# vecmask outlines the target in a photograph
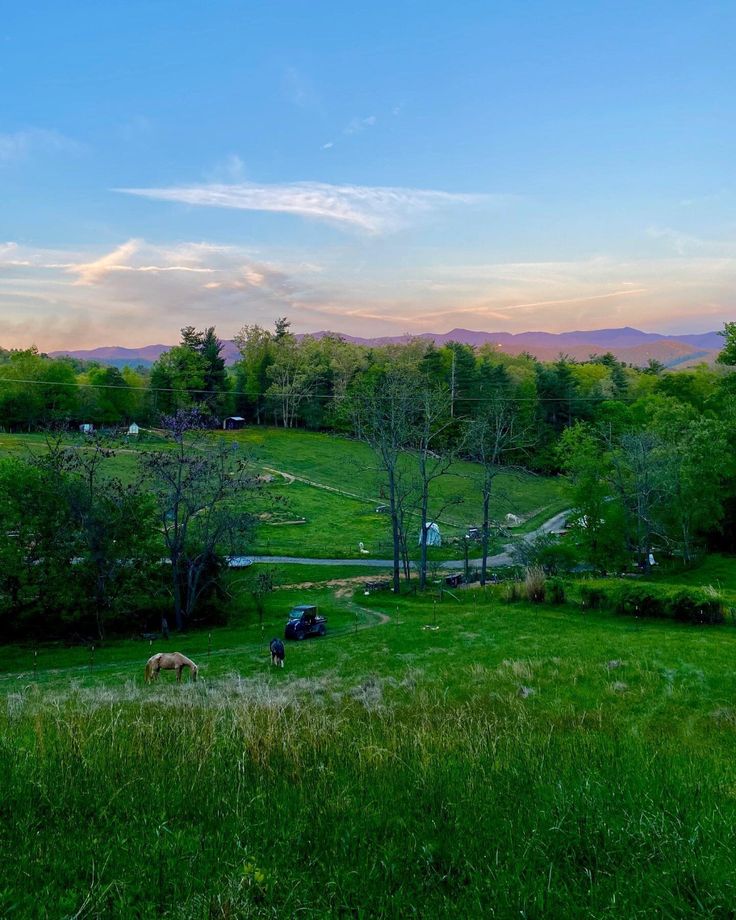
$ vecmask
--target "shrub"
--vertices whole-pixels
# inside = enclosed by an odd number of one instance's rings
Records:
[[[546,596],[546,576],[544,570],[541,566],[532,566],[526,570],[525,579],[525,587],[527,599],[534,603],[543,603]]]
[[[670,604],[672,615],[677,619],[696,624],[707,624],[711,625],[723,623],[725,618],[725,606],[723,598],[711,585],[701,589],[680,590],[672,598]]]
[[[564,581],[558,577],[554,577],[547,580],[548,599],[551,604],[558,605],[564,604],[566,599],[566,594]]]
[[[678,588],[647,584],[623,585],[615,594],[613,600],[614,609],[621,614],[645,617],[665,617],[695,624],[719,624],[724,622],[726,607],[723,597],[712,587],[700,588]]]
[[[608,599],[606,591],[599,586],[593,585],[583,585],[580,590],[581,606],[585,609],[600,609],[607,605]]]
[[[654,586],[639,584],[632,584],[623,586],[616,591],[613,598],[613,605],[616,612],[626,615],[659,618],[667,615],[667,605],[662,591]]]

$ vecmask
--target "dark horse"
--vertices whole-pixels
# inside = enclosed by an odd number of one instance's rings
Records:
[[[273,638],[270,643],[271,659],[272,665],[284,667],[285,650],[283,642],[277,638]]]

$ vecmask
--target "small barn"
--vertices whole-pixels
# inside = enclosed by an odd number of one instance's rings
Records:
[[[138,436],[140,429],[137,423],[133,422],[129,426],[127,434],[130,436]]]
[[[242,429],[245,425],[245,418],[238,416],[231,416],[224,419],[223,424],[223,430],[235,430]]]
[[[83,423],[79,425],[79,429],[80,433],[85,434],[92,434],[94,431],[94,425],[90,423]]]
[[[426,526],[426,545],[431,546],[438,547],[442,545],[442,539],[439,527],[436,522],[428,522]],[[422,540],[420,531],[419,540],[419,545],[421,545]]]

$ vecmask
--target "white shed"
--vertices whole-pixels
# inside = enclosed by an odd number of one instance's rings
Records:
[[[138,436],[140,429],[137,423],[134,422],[130,424],[127,434],[130,436]]]

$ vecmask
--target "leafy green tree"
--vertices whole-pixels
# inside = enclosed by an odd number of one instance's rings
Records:
[[[269,385],[268,369],[273,362],[273,334],[258,325],[244,325],[233,338],[242,358],[235,366],[236,380],[235,390],[237,411],[257,424],[263,421],[266,408],[266,391]]]
[[[74,416],[77,407],[78,387],[72,363],[64,359],[51,359],[38,353],[37,349],[31,348],[26,350],[11,352],[7,361],[0,366],[0,417],[4,426],[11,430],[33,430],[41,426],[61,423]]]
[[[724,339],[724,346],[719,354],[717,359],[719,363],[732,366],[736,364],[736,322],[725,322],[723,330],[719,333]]]
[[[688,404],[682,405],[670,399],[653,407],[651,425],[662,440],[664,447],[666,471],[666,497],[660,513],[662,535],[673,550],[682,556],[684,562],[689,564],[693,560],[698,539],[702,540],[706,532],[718,528],[724,513],[725,484],[728,476],[734,476],[734,466],[728,446],[726,422],[702,415]]]
[[[214,327],[208,327],[200,336],[198,350],[204,362],[204,392],[199,402],[203,409],[213,416],[218,418],[225,414],[229,407],[230,383],[226,369],[225,361],[222,355],[223,343],[217,338]]]
[[[584,558],[599,571],[605,571],[626,565],[628,559],[627,538],[623,505],[615,500],[611,484],[613,470],[606,440],[586,423],[577,423],[562,434],[558,448],[560,464],[570,479],[573,489],[573,501],[575,512],[572,523],[575,536]]]
[[[205,366],[201,354],[187,345],[181,344],[162,354],[152,367],[150,383],[154,411],[158,414],[170,414],[196,405],[205,388]]]
[[[68,508],[68,514],[75,545],[74,578],[80,593],[80,608],[88,610],[102,641],[109,623],[123,619],[157,577],[160,564],[161,546],[156,527],[155,504],[151,495],[134,484],[126,484],[106,471],[116,452],[104,441],[96,437],[84,450],[66,449],[61,454],[63,473],[58,479]]]
[[[54,479],[44,467],[15,459],[2,459],[0,463],[0,609],[3,618],[0,630],[6,638],[21,637],[34,633],[46,638],[59,636],[61,623],[75,610],[75,583],[69,576],[75,549],[65,503]]]
[[[211,418],[217,418],[228,409],[229,380],[222,355],[222,344],[216,335],[214,326],[198,333],[191,325],[181,329],[181,343],[160,356],[151,371],[150,385],[154,400],[155,409],[161,414],[170,414],[180,410],[195,407]]]
[[[80,377],[79,413],[83,421],[93,423],[99,426],[111,426],[132,422],[135,410],[139,403],[139,398],[122,372],[114,367],[96,367]]]
[[[297,424],[301,407],[315,391],[319,374],[319,370],[312,359],[315,353],[314,349],[296,341],[293,336],[283,335],[280,339],[274,338],[273,360],[267,370],[267,375],[270,383],[266,393],[278,423],[285,428],[291,428]]]

